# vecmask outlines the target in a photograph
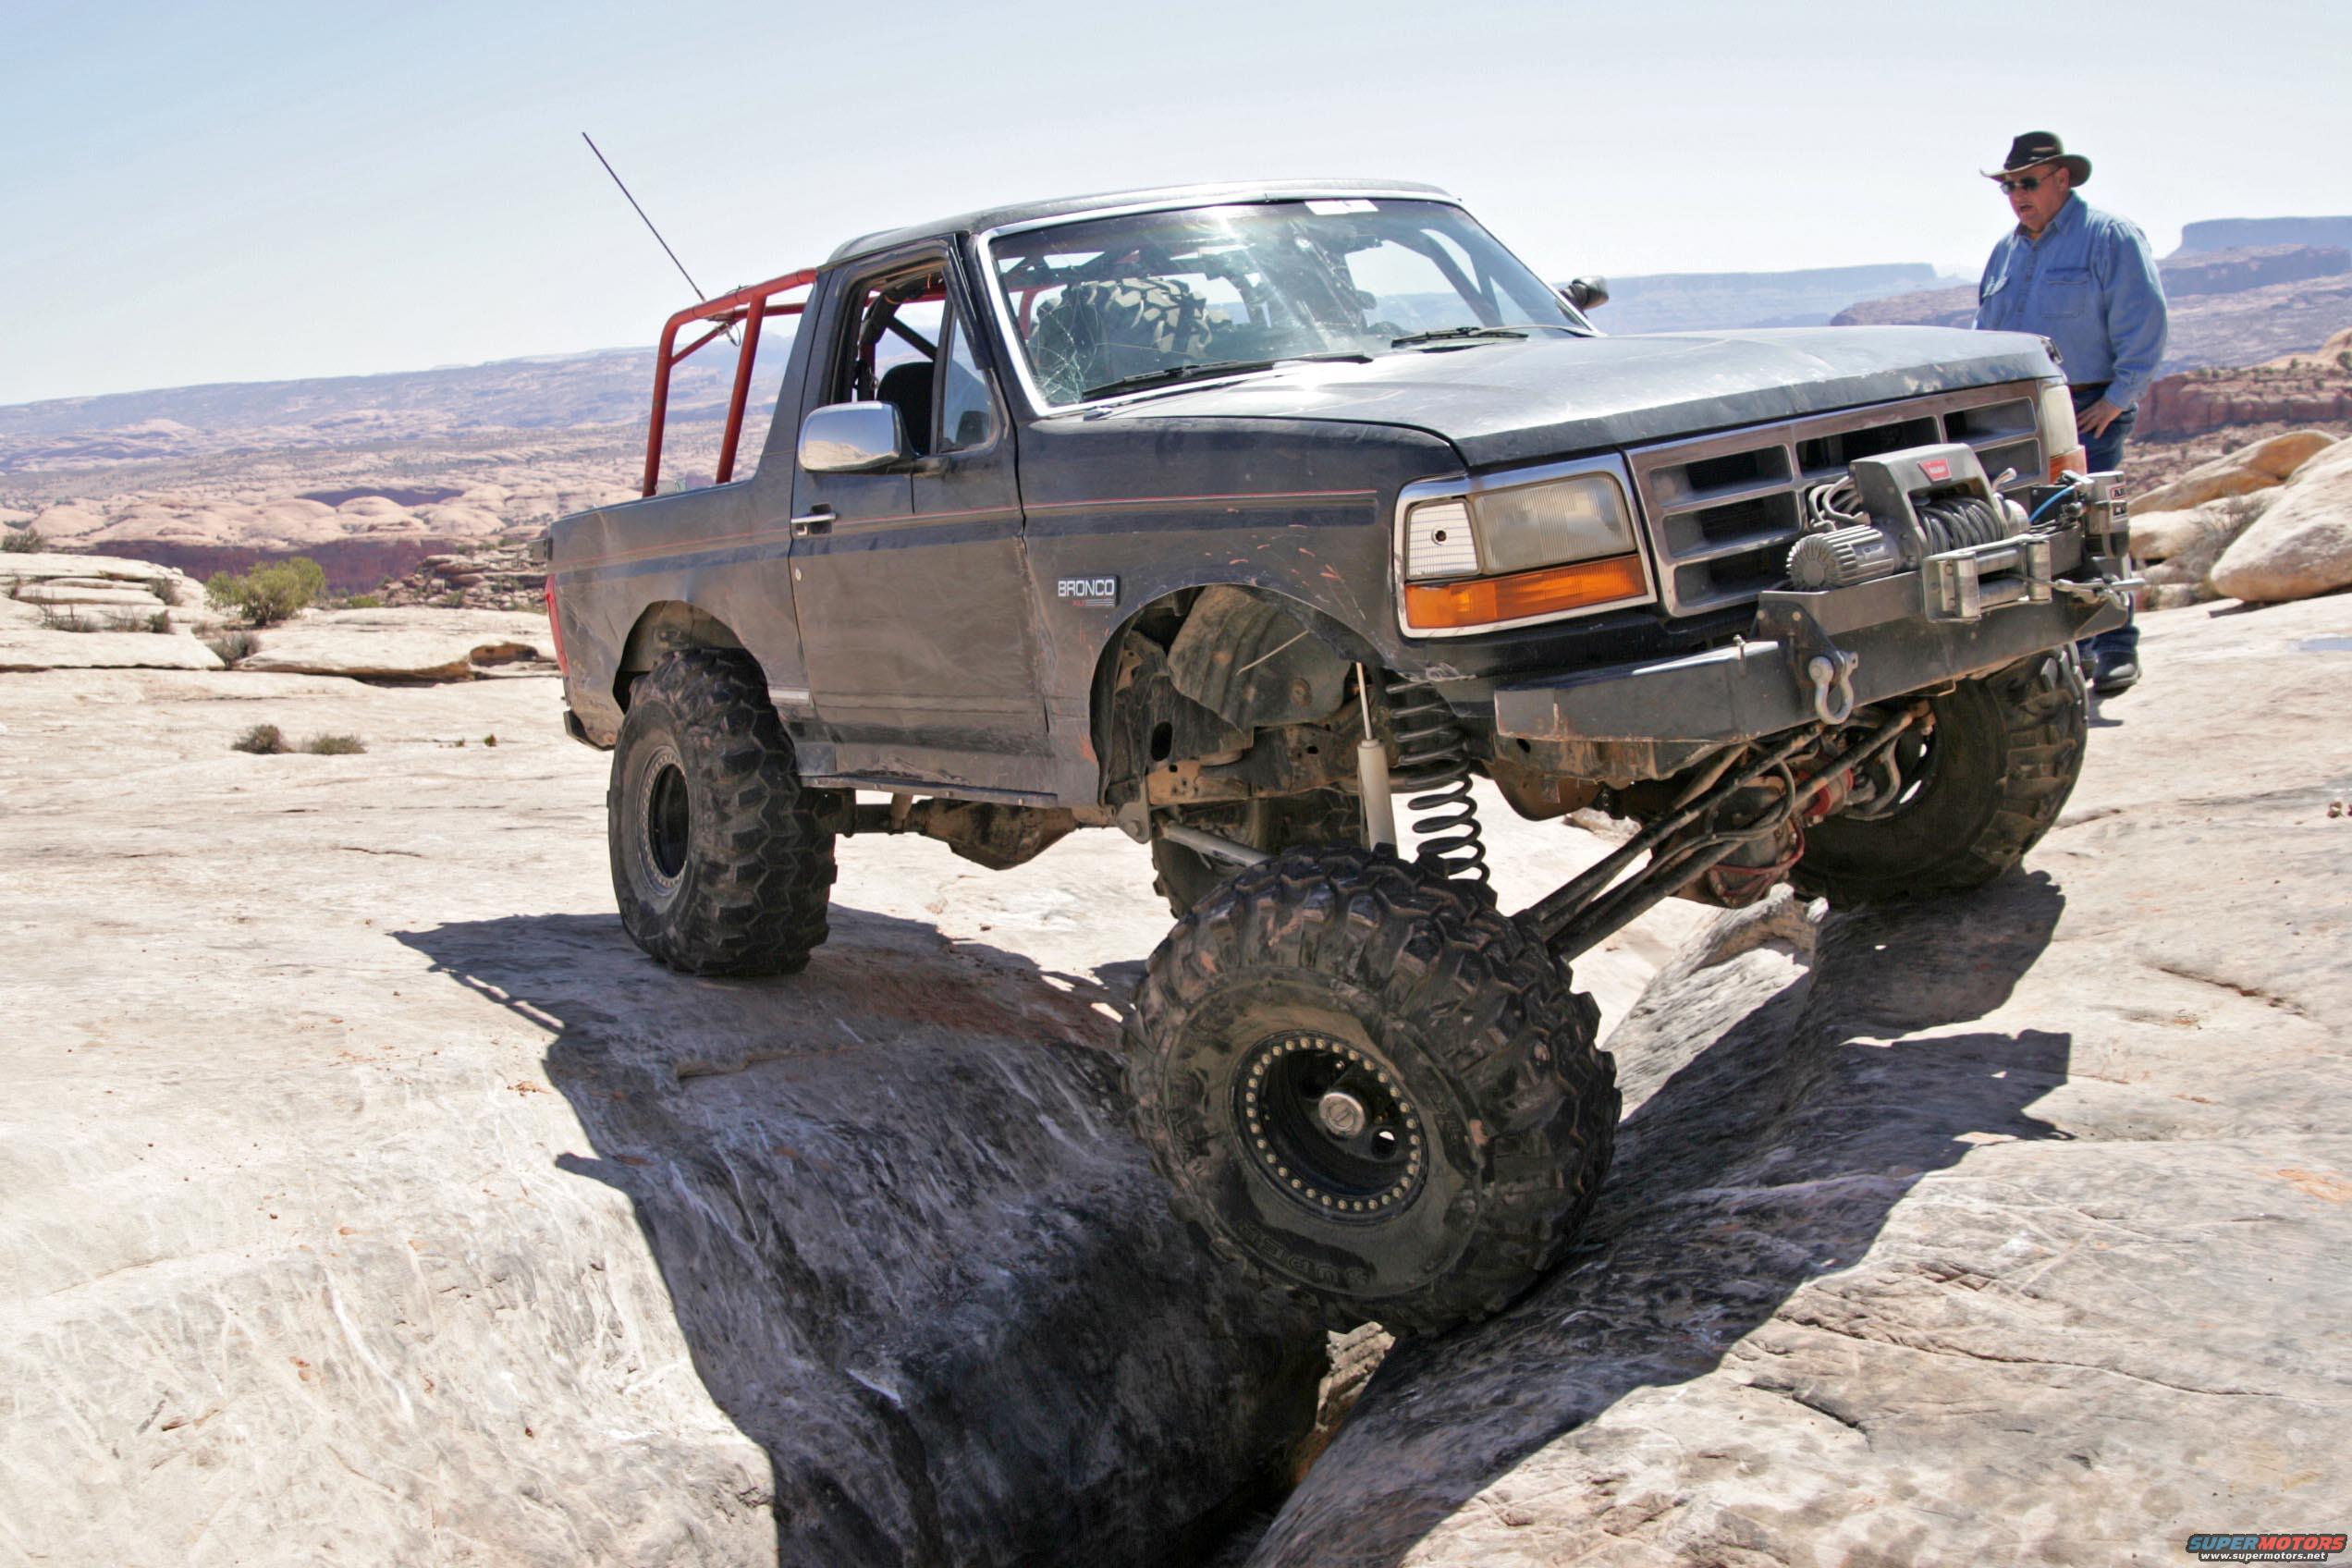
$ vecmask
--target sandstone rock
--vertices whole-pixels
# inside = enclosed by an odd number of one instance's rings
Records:
[[[0,554],[0,591],[18,581],[46,581],[58,580],[146,584],[161,580],[173,582],[177,590],[187,594],[200,591],[184,574],[167,567],[141,560],[104,556],[49,552],[30,552],[19,554]]]
[[[92,586],[87,581],[52,580],[26,582],[16,590],[14,596],[23,602],[35,604],[73,605],[135,607],[150,611],[165,608],[163,601],[152,593],[118,584]]]
[[[1111,965],[1149,949],[1145,935],[1095,941],[1104,924],[1165,930],[1141,849],[1108,833],[1003,878],[962,876],[936,843],[850,843],[829,943],[790,980],[717,983],[668,974],[631,948],[610,906],[600,821],[607,760],[560,737],[552,682],[389,689],[308,678],[105,673],[8,678],[0,745],[0,861],[16,876],[0,934],[0,1060],[9,1087],[0,1187],[0,1384],[8,1390],[0,1499],[11,1556],[64,1564],[477,1562],[521,1567],[1078,1563],[1187,1568],[1202,1532],[1284,1464],[1312,1415],[1324,1337],[1189,1241],[1123,1121]],[[367,738],[363,756],[241,756],[227,742],[253,721]]]
[[[337,675],[369,680],[419,681],[463,680],[492,672],[555,674],[551,631],[544,616],[482,610],[418,608],[312,612],[282,627],[263,631],[261,650],[239,665],[240,669],[264,673]]]
[[[1257,1568],[1378,1563],[1382,1568],[2024,1562],[2083,1565],[2172,1556],[2221,1497],[2248,1515],[2290,1512],[2337,1466],[2289,1458],[2352,1446],[2352,1368],[2310,1348],[2334,1344],[2352,1242],[2352,1145],[2334,1109],[2352,1092],[2352,983],[2339,890],[2352,873],[2352,839],[2321,815],[2341,754],[2341,690],[2303,646],[2352,628],[2352,600],[2324,600],[2249,619],[2174,616],[2148,621],[2143,701],[2094,738],[2082,789],[2026,870],[1969,897],[1832,918],[1810,952],[1792,909],[1722,918],[1712,940],[1666,970],[1612,1037],[1629,1109],[1587,1248],[1521,1305],[1488,1323],[1396,1347],[1345,1427],[1248,1559]],[[2230,790],[2187,756],[2260,756],[2276,790]],[[2160,888],[2148,868],[2220,855],[2260,871]]]
[[[225,666],[210,648],[192,636],[119,631],[72,632],[0,622],[0,672],[80,669],[140,668],[217,671]]]
[[[2252,602],[2272,602],[2308,597],[2352,584],[2352,457],[2337,460],[2332,451],[2310,463],[2291,481],[2278,499],[2220,556],[2211,571],[2211,582],[2217,594]]]
[[[2138,514],[2186,510],[2216,499],[2264,490],[2279,484],[2316,455],[2339,443],[2337,437],[2321,430],[2302,430],[2276,435],[2198,466],[2169,484],[2133,498],[2136,540],[2138,536]]]
[[[2204,504],[2189,510],[2132,516],[2132,548],[2135,558],[2149,561],[2140,573],[2151,586],[2139,596],[2140,607],[2151,609],[2176,608],[2223,596],[2210,584],[2210,571],[2223,551],[2280,497],[2284,491],[2276,488]]]

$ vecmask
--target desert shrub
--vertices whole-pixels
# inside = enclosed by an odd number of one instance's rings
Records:
[[[149,580],[148,588],[166,606],[178,606],[181,602],[181,579],[173,575],[159,573]]]
[[[251,633],[244,631],[234,631],[204,639],[206,645],[231,668],[259,650],[261,641]]]
[[[283,561],[261,564],[240,577],[224,571],[214,574],[206,583],[206,595],[213,606],[239,614],[250,626],[262,627],[280,623],[314,601],[325,592],[325,581],[323,569],[308,557],[297,557]]]
[[[498,738],[494,733],[485,736],[483,742],[485,747],[495,747],[499,744]]]
[[[359,737],[351,735],[322,734],[309,739],[300,749],[310,754],[325,755],[361,754],[367,748]]]
[[[353,609],[371,609],[383,607],[384,601],[381,595],[374,594],[361,594],[349,596],[344,603],[343,607]]]
[[[154,634],[169,634],[174,631],[168,610],[159,609],[147,618],[143,628],[145,631]]]
[[[42,604],[38,606],[42,626],[46,630],[82,633],[97,632],[106,629],[103,622],[84,612],[81,607],[70,605]]]
[[[231,743],[231,749],[239,752],[263,755],[283,753],[290,750],[279,728],[270,724],[256,724]]]
[[[45,550],[47,543],[46,538],[28,524],[22,526],[9,525],[0,529],[0,552],[12,553],[32,553]]]

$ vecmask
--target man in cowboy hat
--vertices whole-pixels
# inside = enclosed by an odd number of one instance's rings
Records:
[[[1980,280],[1976,328],[2031,332],[2054,341],[2070,384],[2090,472],[2120,470],[2125,440],[2162,356],[2167,332],[2166,301],[2146,238],[2134,224],[2089,205],[2074,193],[2091,178],[2090,160],[2065,152],[2059,136],[2034,130],[2015,138],[2002,170],[1986,174],[2004,190],[2017,226],[1994,247]],[[2104,694],[2121,691],[2138,679],[2137,626],[2128,626],[2090,638],[2083,646],[2093,688]]]

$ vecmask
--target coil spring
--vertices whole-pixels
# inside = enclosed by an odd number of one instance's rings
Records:
[[[1414,829],[1419,840],[1415,860],[1448,878],[1488,883],[1489,875],[1471,784],[1466,740],[1443,698],[1428,683],[1391,677],[1384,686],[1399,754],[1390,779],[1415,817]]]

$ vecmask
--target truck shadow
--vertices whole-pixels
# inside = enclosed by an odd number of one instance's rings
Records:
[[[1831,918],[1806,974],[1797,947],[1758,928],[1750,952],[1709,974],[1661,974],[1649,999],[1670,1004],[1646,1020],[1641,1008],[1614,1038],[1628,1102],[1611,1180],[1582,1244],[1561,1269],[1510,1311],[1488,1322],[1396,1346],[1341,1434],[1284,1508],[1249,1562],[1256,1568],[1343,1562],[1354,1568],[1386,1568],[1537,1452],[1572,1435],[1639,1390],[1683,1384],[1715,1370],[1733,1344],[1768,1321],[1807,1282],[1856,1264],[1913,1186],[1987,1142],[2068,1137],[2027,1109],[2068,1077],[2072,1040],[2065,1033],[1956,1029],[1998,1010],[2049,941],[2065,900],[2046,875],[2015,876],[1971,896]]]
[[[1116,1023],[1093,993],[999,948],[949,941],[930,925],[835,905],[832,938],[800,976],[760,982],[701,980],[668,973],[635,949],[613,915],[512,916],[398,934],[447,977],[549,1032],[545,1077],[570,1102],[591,1147],[555,1165],[626,1194],[701,1382],[739,1430],[766,1452],[766,1476],[748,1477],[723,1444],[680,1447],[676,1489],[723,1513],[768,1513],[778,1562],[1182,1562],[1273,1483],[1286,1450],[1313,1420],[1323,1337],[1296,1309],[1250,1292],[1180,1230],[1125,1121],[1117,1082]]]

